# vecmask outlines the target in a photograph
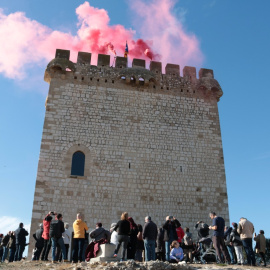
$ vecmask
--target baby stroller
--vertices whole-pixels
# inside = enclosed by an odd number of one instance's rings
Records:
[[[214,249],[212,240],[210,236],[206,236],[208,237],[204,237],[199,240],[200,250],[200,262],[204,264],[210,262],[215,262],[216,260],[216,254],[215,249]]]

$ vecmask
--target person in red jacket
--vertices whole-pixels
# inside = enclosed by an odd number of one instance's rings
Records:
[[[177,240],[179,243],[181,247],[182,240],[184,237],[185,233],[181,226],[177,227],[179,228],[176,228],[177,237],[179,238]]]
[[[51,242],[49,234],[50,229],[50,225],[51,221],[53,218],[54,215],[56,220],[57,213],[52,211],[46,215],[46,216],[43,221],[43,230],[42,237],[44,240],[44,246],[41,255],[41,260],[44,261],[48,261],[48,255],[50,251],[51,247]]]

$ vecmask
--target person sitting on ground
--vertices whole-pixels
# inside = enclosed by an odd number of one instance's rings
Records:
[[[266,240],[264,235],[264,231],[262,230],[260,230],[259,235],[255,235],[257,234],[255,232],[254,239],[256,242],[256,253],[258,253],[263,261],[264,263],[265,268],[266,266],[266,260],[265,256],[266,250]]]
[[[90,232],[90,237],[95,240],[93,241],[98,241],[102,239],[104,239],[108,241],[109,243],[110,241],[111,235],[109,231],[105,230],[102,226],[102,223],[97,223],[96,225],[96,229]]]
[[[183,240],[183,246],[184,252],[186,256],[186,262],[190,261],[188,262],[192,263],[193,261],[192,253],[193,249],[192,233],[189,232],[189,228],[187,226],[185,229],[184,227],[185,234]]]
[[[174,240],[170,246],[171,251],[170,252],[170,261],[168,262],[173,263],[177,263],[183,260],[184,256],[183,250],[180,246],[179,242],[176,239],[175,242]]]

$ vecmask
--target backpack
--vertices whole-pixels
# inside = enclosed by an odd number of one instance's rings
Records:
[[[190,246],[193,245],[193,241],[192,241],[191,237],[188,236],[184,238],[184,243],[186,246]]]
[[[49,236],[52,237],[59,237],[59,220],[52,220],[50,224],[50,229]],[[60,232],[60,236],[61,238],[61,234]]]

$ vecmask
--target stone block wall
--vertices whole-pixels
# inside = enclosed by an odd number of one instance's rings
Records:
[[[45,73],[45,80],[50,83],[41,146],[34,200],[31,230],[32,235],[46,214],[51,210],[62,213],[65,221],[72,225],[77,212],[82,212],[90,229],[94,229],[97,222],[102,222],[107,230],[111,223],[118,221],[122,212],[126,210],[136,223],[144,224],[144,217],[149,214],[157,225],[161,226],[167,215],[174,215],[181,223],[183,227],[189,226],[192,230],[198,219],[210,223],[208,214],[212,209],[229,221],[226,183],[221,135],[217,102],[222,94],[219,84],[208,71],[202,70],[199,79],[194,78],[194,68],[186,67],[184,73],[193,75],[181,77],[177,74],[163,74],[142,68],[111,68],[106,66],[98,67],[83,63],[64,62],[69,60],[59,57],[51,61]],[[85,167],[84,176],[71,176],[72,154],[77,151],[82,151],[85,155]],[[161,68],[161,64],[156,62],[149,66]],[[29,251],[33,250],[33,242],[31,242]],[[72,71],[65,71],[68,66]]]

